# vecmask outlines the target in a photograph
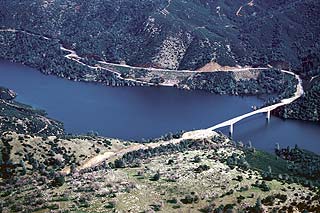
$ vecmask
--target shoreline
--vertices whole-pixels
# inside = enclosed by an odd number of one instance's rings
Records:
[[[192,90],[200,88],[192,88],[187,84],[188,79],[198,78],[198,75],[219,75],[219,73],[235,81],[255,79],[258,72],[259,73],[272,69],[271,67],[263,67],[259,68],[245,67],[233,68],[229,70],[224,69],[220,71],[216,70],[212,71],[188,70],[177,70],[161,69],[150,67],[149,68],[110,63],[103,61],[81,57],[73,50],[69,49],[64,46],[62,41],[56,38],[52,38],[22,30],[14,29],[0,29],[0,32],[9,33],[21,33],[29,37],[31,36],[31,40],[34,38],[45,43],[51,42],[50,46],[54,45],[53,50],[57,59],[62,58],[67,60],[60,63],[68,63],[63,65],[58,64],[53,70],[48,70],[41,65],[34,64],[26,59],[22,61],[19,59],[2,57],[13,62],[18,62],[37,69],[46,74],[52,74],[69,80],[78,81],[100,83],[109,86],[154,86],[175,87]],[[258,92],[252,91],[248,93],[243,91],[224,91],[220,92],[210,89],[209,90],[203,88],[202,90],[214,93],[236,95],[243,95],[247,96],[254,95],[269,94],[262,91]],[[240,80],[238,74],[241,73],[249,73],[251,72],[255,72],[257,74],[246,76],[248,74],[240,74]],[[77,66],[76,69],[64,71],[68,68],[68,67]],[[40,51],[38,54],[45,56],[47,54]],[[49,59],[39,58],[45,62]],[[62,71],[57,71],[59,68],[64,70]],[[55,63],[49,66],[56,66]],[[124,68],[124,72],[119,70]],[[241,77],[243,75],[243,80]]]

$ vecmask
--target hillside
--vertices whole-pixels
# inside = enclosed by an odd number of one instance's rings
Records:
[[[313,154],[309,156],[296,148],[290,153],[282,151],[284,159],[263,152],[257,151],[252,147],[232,142],[224,136],[219,134],[206,139],[186,140],[174,144],[169,141],[159,141],[164,145],[156,146],[155,140],[145,145],[150,148],[145,149],[129,150],[138,145],[102,138],[81,136],[60,138],[54,137],[38,137],[10,132],[2,135],[0,139],[0,146],[2,155],[0,161],[0,193],[1,199],[0,211],[5,212],[21,212],[25,211],[44,212],[52,211],[89,212],[155,212],[210,212],[243,211],[249,212],[296,211],[300,212],[304,211],[315,212],[319,211],[319,179],[308,176],[309,172],[317,176],[319,172],[319,157]],[[301,152],[304,157],[302,162],[295,159],[286,161],[285,157],[296,156],[301,160]],[[92,159],[104,157],[100,163],[89,166]],[[305,169],[306,161],[311,166]]]
[[[40,135],[59,135],[64,134],[63,124],[62,123],[46,117],[46,112],[18,102],[14,100],[16,96],[15,92],[6,88],[0,87],[0,135],[8,131],[14,131],[18,133]]]
[[[282,148],[278,145],[275,151],[277,156],[256,149],[251,145],[233,141],[220,133],[211,131],[206,134],[200,130],[173,135],[169,135],[143,143],[136,143],[92,135],[80,136],[64,134],[52,120],[47,127],[49,131],[38,132],[39,126],[38,111],[13,101],[14,93],[7,89],[1,88],[1,94],[7,93],[6,99],[1,99],[1,108],[10,110],[13,112],[0,114],[11,119],[11,123],[5,122],[0,127],[0,212],[7,212],[130,212],[208,212],[218,212],[243,211],[247,212],[298,211],[318,212],[320,208],[319,174],[320,156],[298,148]],[[15,124],[21,125],[21,112],[26,119],[30,119],[28,125],[32,129],[23,131]],[[45,112],[40,115],[44,118]]]
[[[115,1],[107,0],[96,0],[92,1],[76,0],[35,1],[31,0],[21,1],[2,0],[0,4],[0,28],[6,29],[8,28],[19,29],[61,40],[67,46],[75,50],[82,56],[98,58],[105,61],[117,63],[121,62],[137,66],[149,66],[173,69],[198,69],[212,61],[222,65],[234,66],[239,65],[247,65],[254,66],[270,64],[293,68],[305,72],[316,69],[319,65],[319,37],[320,27],[318,23],[320,5],[319,1],[312,0],[302,1],[297,0],[267,1],[230,1],[174,0],[164,1],[144,0],[140,1],[120,0]]]
[[[280,108],[280,110],[276,112],[277,114],[286,119],[293,119],[309,121],[318,122],[319,124],[320,120],[320,82],[319,80],[315,82],[314,82],[310,89],[306,92],[302,98],[284,107]]]
[[[92,131],[83,136],[67,133],[62,122],[49,118],[45,111],[17,101],[15,91],[0,86],[0,213],[15,212],[139,212],[143,213],[164,212],[198,212],[209,213],[232,212],[320,212],[320,155],[293,145],[296,141],[311,150],[317,140],[310,137],[309,126],[294,140],[259,134],[253,141],[239,142],[233,134],[235,122],[256,114],[267,113],[267,124],[257,122],[252,119],[241,122],[246,134],[253,134],[279,129],[281,134],[287,136],[298,129],[289,127],[282,131],[277,125],[287,125],[269,119],[271,108],[273,114],[284,118],[320,122],[320,0],[314,0],[138,0],[0,0],[0,64],[2,59],[35,68],[44,74],[53,75],[70,80],[109,86],[165,86],[225,95],[246,96],[261,96],[270,107],[258,108],[255,100],[246,100],[244,107],[239,101],[220,105],[219,99],[214,99],[217,104],[206,104],[207,94],[178,105],[178,110],[173,110],[173,103],[181,100],[177,95],[164,99],[145,90],[130,98],[119,93],[102,96],[103,91],[93,89],[94,93],[75,90],[66,94],[72,109],[62,112],[67,114],[79,107],[81,115],[71,122],[102,125],[110,133],[118,120],[121,129],[139,134],[132,125],[157,129],[150,124],[156,122],[164,126],[172,123],[180,127],[173,115],[180,113],[179,120],[187,115],[195,114],[195,118],[181,121],[193,125],[192,120],[202,121],[202,117],[194,113],[200,110],[215,122],[219,122],[219,107],[224,108],[230,117],[237,117],[209,128],[172,133],[153,139],[131,141],[98,136],[98,132]],[[60,94],[66,88],[54,83],[54,93],[45,94],[45,98],[66,108],[65,101],[57,101],[51,97]],[[122,108],[109,96],[129,101],[126,108]],[[253,111],[238,116],[235,108],[246,109],[252,105]],[[140,108],[152,122],[145,122],[135,108]],[[134,103],[145,104],[147,100],[154,112]],[[256,149],[258,143],[266,145],[265,151]],[[171,109],[161,112],[162,102]],[[217,130],[230,131],[230,138]],[[72,96],[77,96],[88,103],[78,102]],[[107,101],[107,105],[102,104],[93,97]],[[207,106],[218,113],[206,112]],[[277,142],[274,151],[268,146]],[[31,84],[48,84],[35,80]],[[250,126],[245,126],[252,121],[257,123]],[[241,128],[237,127],[236,134],[241,133]],[[154,115],[165,118],[159,121]],[[30,82],[21,77],[29,87]],[[132,119],[125,112],[135,115]],[[100,123],[95,115],[103,118]],[[175,119],[168,120],[164,114]],[[200,101],[202,106],[193,105]],[[186,105],[186,111],[180,110]]]

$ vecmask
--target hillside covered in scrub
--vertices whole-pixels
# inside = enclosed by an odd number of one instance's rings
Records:
[[[282,117],[286,119],[293,119],[309,121],[320,122],[320,81],[318,80],[311,85],[310,89],[306,92],[302,98],[288,105],[281,108],[277,113]]]
[[[179,0],[145,0],[139,1],[121,0],[96,0],[92,1],[76,0],[35,1],[31,0],[21,1],[2,0],[0,6],[0,58],[24,64],[38,69],[46,74],[52,74],[75,81],[84,81],[97,82],[112,86],[162,85],[161,84],[184,88],[204,90],[220,94],[247,95],[261,94],[265,91],[274,91],[268,83],[264,88],[265,78],[258,85],[251,81],[234,83],[232,78],[224,79],[223,86],[219,85],[220,80],[216,78],[216,74],[199,74],[189,79],[189,74],[169,73],[171,70],[182,69],[207,71],[232,69],[237,66],[264,67],[270,65],[276,68],[291,69],[306,81],[320,74],[320,40],[318,35],[320,31],[319,18],[320,2],[313,0],[252,1],[246,0],[234,1],[208,0],[210,1],[194,0],[183,1]],[[319,105],[314,97],[308,97],[320,89],[315,84],[304,98],[277,114],[285,118],[292,118],[305,120],[318,121],[318,113]],[[151,67],[169,69],[165,72],[161,72],[124,67],[124,64],[140,67]],[[290,92],[293,81],[280,86],[270,82],[278,88],[287,86]],[[74,58],[65,56],[74,51]],[[103,62],[122,64],[118,66],[113,64],[107,65]]]
[[[179,0],[157,1],[151,0],[134,1],[126,0],[96,0],[92,1],[76,0],[35,1],[31,0],[21,1],[2,0],[0,4],[0,29],[17,29],[61,40],[64,45],[73,49],[82,56],[117,63],[125,63],[137,66],[148,66],[175,69],[198,69],[211,62],[231,66],[239,65],[260,66],[270,64],[286,68],[290,67],[310,75],[314,75],[318,72],[320,47],[318,35],[320,31],[319,18],[320,2],[314,0],[300,1],[296,0],[268,1],[242,0],[238,1],[194,0],[183,1]]]

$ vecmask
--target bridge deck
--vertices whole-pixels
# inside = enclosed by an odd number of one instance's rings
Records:
[[[302,81],[299,76],[295,74],[292,72],[284,70],[281,70],[282,72],[290,74],[295,76],[298,80],[297,90],[296,91],[293,97],[281,100],[281,102],[253,111],[237,117],[231,119],[211,127],[207,129],[213,131],[220,128],[232,125],[244,119],[257,114],[262,113],[266,113],[269,111],[271,111],[281,106],[283,106],[291,103],[303,95],[304,91],[303,92]]]

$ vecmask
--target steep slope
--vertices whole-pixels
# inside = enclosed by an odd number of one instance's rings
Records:
[[[316,81],[318,82],[315,82],[302,98],[280,109],[277,113],[282,117],[288,119],[295,119],[309,121],[320,122],[320,81]]]
[[[181,0],[155,1],[148,0],[136,1],[125,0],[121,1],[101,0],[88,1],[80,0],[30,1],[16,1],[2,0],[0,4],[0,27],[21,29],[63,40],[67,46],[71,47],[83,56],[99,58],[111,62],[125,62],[130,65],[141,66],[150,66],[174,69],[197,69],[212,61],[216,62],[222,65],[258,65],[271,63],[275,65],[290,66],[296,69],[300,69],[304,66],[310,66],[306,59],[319,61],[319,39],[316,35],[320,32],[320,27],[318,23],[320,5],[319,1],[311,0],[305,1],[293,0],[271,1],[253,1],[243,0],[239,1],[193,0],[185,1]],[[317,64],[311,64],[312,69]]]

